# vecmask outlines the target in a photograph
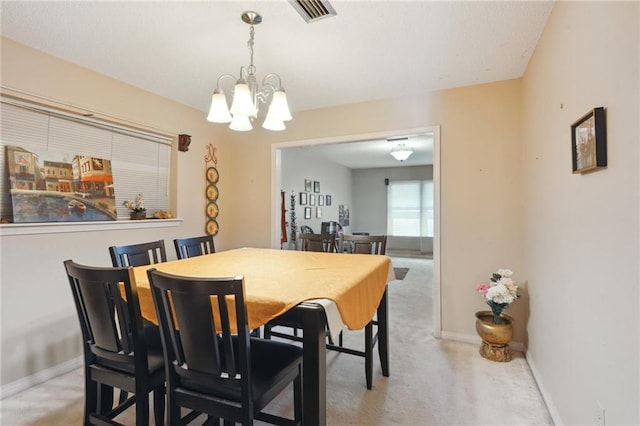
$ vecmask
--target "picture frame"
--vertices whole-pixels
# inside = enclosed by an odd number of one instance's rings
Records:
[[[316,207],[316,218],[318,219],[322,218],[322,208],[320,207]]]
[[[322,206],[324,205],[325,197],[322,195],[318,195],[318,206]]]
[[[305,178],[304,183],[305,192],[311,192],[312,190],[312,182],[310,179],[306,179]]]
[[[307,203],[307,198],[308,200],[307,193],[305,192],[300,192],[299,195],[299,204],[302,205],[306,205]]]
[[[571,125],[572,167],[573,174],[581,174],[590,172],[607,167],[607,155],[606,126],[605,111],[604,107],[596,107],[583,116]]]
[[[305,207],[304,212],[304,219],[311,219],[311,207]]]
[[[320,182],[318,181],[314,181],[313,190],[314,193],[320,193]]]
[[[312,194],[310,194],[309,197],[309,205],[314,206],[316,205],[316,195]]]
[[[325,195],[325,205],[327,206],[331,206],[332,204],[332,196],[330,195]]]

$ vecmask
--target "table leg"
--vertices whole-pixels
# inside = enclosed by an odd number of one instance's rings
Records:
[[[377,311],[378,329],[378,348],[383,376],[388,377],[390,376],[389,367],[389,350],[388,327],[388,314],[387,291],[386,286]]]
[[[319,305],[307,304],[300,308],[303,325],[303,424],[307,426],[326,425],[326,334],[325,330],[326,320],[324,309]]]

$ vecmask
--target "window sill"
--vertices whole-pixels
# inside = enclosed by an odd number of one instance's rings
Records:
[[[162,228],[181,226],[182,219],[177,218],[175,219],[157,219],[135,220],[125,220],[89,222],[58,222],[36,223],[24,223],[4,224],[0,225],[0,235],[4,236],[38,234],[67,233],[127,229]]]

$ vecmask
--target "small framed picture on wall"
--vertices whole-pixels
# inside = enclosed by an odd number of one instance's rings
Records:
[[[304,182],[305,192],[311,192],[312,190],[312,181],[308,179],[305,179]]]
[[[312,194],[310,194],[309,197],[309,205],[314,206],[316,205],[316,195]]]
[[[306,205],[307,203],[307,193],[305,192],[300,192],[299,195],[299,204],[302,205]]]
[[[325,205],[327,206],[331,206],[332,204],[332,199],[331,195],[326,195],[325,198]]]
[[[311,219],[311,207],[305,207],[304,212],[304,219]]]
[[[319,206],[323,206],[324,204],[325,197],[322,195],[318,195],[318,204]]]
[[[314,181],[313,192],[315,193],[319,193],[320,191],[320,182],[318,181]]]
[[[316,207],[316,218],[320,219],[321,217],[322,219],[322,208],[320,207]]]

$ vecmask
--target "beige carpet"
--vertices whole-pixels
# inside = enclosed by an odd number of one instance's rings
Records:
[[[378,358],[374,362],[374,388],[369,391],[365,385],[363,358],[332,352],[327,353],[327,424],[335,425],[553,425],[551,419],[522,354],[514,353],[514,360],[508,363],[496,363],[480,358],[477,345],[433,339],[432,328],[431,285],[432,259],[394,258],[394,267],[410,268],[403,282],[390,283],[389,290],[390,324],[390,378],[382,377]],[[46,425],[53,426],[80,425],[82,417],[83,385],[82,370],[78,370],[1,401],[0,424],[8,426]],[[269,407],[272,412],[291,415],[291,393],[286,391]],[[351,346],[362,345],[364,336],[359,332],[348,332],[345,342]],[[134,426],[134,414],[132,408],[118,419]],[[469,321],[474,321],[473,313],[468,313]]]

